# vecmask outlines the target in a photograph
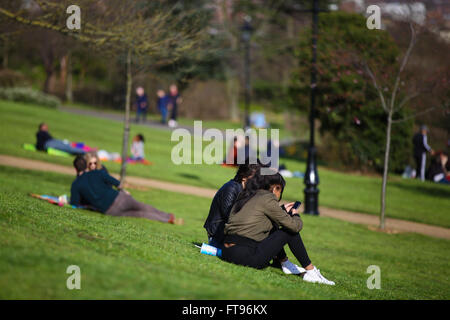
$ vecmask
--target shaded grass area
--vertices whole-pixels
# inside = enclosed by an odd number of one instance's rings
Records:
[[[38,124],[43,120],[49,124],[51,134],[56,138],[84,142],[89,145],[112,152],[121,152],[123,125],[116,121],[66,113],[31,105],[0,101],[0,136],[1,140],[0,153],[71,166],[72,159],[48,155],[47,153],[26,151],[22,147],[22,143],[34,143]],[[129,165],[127,171],[129,175],[151,178],[190,185],[216,189],[234,176],[236,170],[215,165],[175,165],[171,160],[172,149],[179,141],[171,141],[171,132],[132,124],[130,137],[142,132],[146,139],[145,149],[146,157],[155,164],[151,166]],[[388,182],[387,207],[387,217],[403,219],[446,227],[450,227],[450,188],[445,185],[403,179],[393,174]],[[319,172],[320,205],[341,209],[377,215],[379,211],[381,178],[333,171],[321,166]],[[289,186],[285,191],[284,198],[290,200],[302,200],[304,196],[304,188],[303,179],[287,178]],[[306,163],[289,159],[280,159],[289,170],[304,172]],[[112,173],[119,173],[119,164],[107,162],[106,166]],[[202,146],[209,145],[205,141]]]
[[[447,254],[450,248],[448,240],[435,239],[415,234],[401,234],[391,235],[370,231],[365,227],[329,218],[304,216],[304,228],[301,233],[312,261],[319,267],[324,275],[337,283],[334,287],[307,283],[297,276],[285,275],[279,269],[269,268],[258,270],[229,264],[217,258],[200,254],[191,242],[205,242],[206,236],[202,226],[209,208],[210,200],[157,190],[140,191],[130,190],[135,198],[185,218],[185,226],[176,226],[143,219],[111,217],[88,211],[55,206],[28,196],[29,192],[59,195],[70,191],[71,176],[18,169],[0,166],[0,294],[0,299],[236,299],[450,299],[450,285]],[[81,272],[81,290],[68,290],[66,269],[70,265],[79,265]],[[381,290],[369,290],[365,284],[369,275],[366,271],[369,265],[378,265],[381,270]],[[289,258],[296,263],[291,251],[287,250]]]

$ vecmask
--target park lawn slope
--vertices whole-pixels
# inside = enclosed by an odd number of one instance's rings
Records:
[[[89,145],[112,152],[121,152],[123,123],[115,121],[74,114],[27,104],[0,101],[0,136],[1,140],[0,153],[72,166],[72,158],[59,157],[40,152],[33,152],[22,149],[23,143],[34,143],[38,124],[45,120],[50,126],[50,132],[56,138],[85,142]],[[217,165],[175,165],[171,160],[172,149],[179,141],[171,141],[171,131],[151,128],[145,126],[132,124],[130,136],[141,133],[146,137],[145,149],[146,157],[154,164],[150,166],[136,165],[128,165],[127,170],[128,175],[144,177],[208,188],[217,189],[225,182],[234,176],[235,170]],[[387,186],[387,217],[407,220],[450,228],[450,188],[446,185],[402,179],[398,176],[391,175]],[[380,203],[381,178],[336,172],[320,166],[319,171],[320,206],[378,215]],[[303,200],[304,179],[286,178],[291,187],[285,191],[284,198],[290,200]],[[290,171],[305,171],[305,163],[300,161],[281,159]],[[105,164],[110,172],[119,173],[120,164],[108,162]]]
[[[186,222],[184,226],[176,226],[143,219],[111,217],[88,211],[55,206],[28,196],[30,192],[58,195],[70,192],[71,176],[19,169],[0,166],[0,295],[0,299],[450,299],[450,288],[448,262],[449,241],[412,234],[387,234],[370,231],[366,227],[324,217],[303,216],[304,227],[301,233],[312,261],[319,267],[324,275],[338,284],[334,287],[305,283],[299,276],[285,275],[280,270],[271,268],[259,270],[229,264],[217,258],[200,254],[192,243],[205,241],[206,235],[202,228],[211,200],[157,190],[130,190],[135,198],[182,217]],[[67,290],[66,285],[68,265],[78,265],[81,271],[81,290]],[[369,290],[365,284],[369,275],[365,272],[371,264],[381,268],[381,290]],[[288,249],[290,260],[297,262]]]

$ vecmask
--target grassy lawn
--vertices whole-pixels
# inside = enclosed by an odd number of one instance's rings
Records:
[[[260,271],[227,263],[213,257],[200,254],[191,243],[206,241],[202,226],[211,200],[156,190],[139,191],[130,190],[134,198],[183,217],[187,223],[182,227],[142,219],[109,217],[89,211],[58,207],[28,196],[29,192],[47,193],[58,195],[70,192],[71,176],[10,168],[0,166],[0,277],[0,299],[213,299],[450,299],[450,273],[446,256],[450,248],[448,241],[412,234],[391,235],[370,231],[366,227],[329,218],[304,216],[304,227],[302,235],[312,260],[321,270],[324,275],[337,283],[334,287],[305,283],[297,276],[285,275],[278,269],[268,268]],[[81,270],[81,290],[67,290],[66,285],[68,265],[78,265]],[[369,275],[366,271],[371,264],[381,268],[381,290],[370,290],[365,286]],[[289,180],[286,191],[291,191],[292,185]],[[296,261],[288,249],[291,260]]]
[[[56,138],[84,142],[92,146],[112,152],[121,152],[123,124],[110,120],[87,117],[31,105],[0,101],[0,136],[1,140],[0,153],[40,160],[71,166],[72,159],[48,155],[47,153],[26,151],[22,147],[22,143],[35,143],[35,134],[39,123],[44,120],[49,124],[51,134]],[[176,165],[171,162],[171,149],[179,142],[170,140],[171,135],[170,131],[154,129],[138,125],[131,125],[131,136],[142,132],[146,139],[145,153],[148,159],[155,164],[151,166],[128,165],[128,175],[145,177],[209,188],[217,188],[234,175],[235,170],[214,165]],[[402,179],[398,176],[392,175],[388,184],[387,207],[387,216],[446,227],[450,227],[450,187],[443,185]],[[319,166],[320,185],[320,205],[341,209],[378,215],[381,184],[381,178],[336,172]],[[304,180],[296,178],[287,179],[290,188],[286,190],[284,197],[290,200],[303,199]],[[305,162],[281,159],[289,170],[304,172]],[[109,171],[119,173],[119,165],[115,163],[105,163]]]
[[[267,117],[266,121],[270,124],[271,128],[278,129],[279,131],[279,136],[281,140],[288,138],[292,138],[294,134],[284,128],[283,119],[283,115],[265,111],[266,117]],[[221,130],[232,129],[238,129],[242,128],[242,123],[238,121],[224,120],[202,120],[203,128],[216,128]],[[64,105],[70,108],[81,109],[93,111],[117,114],[123,115],[123,110],[94,108],[88,105],[79,103],[69,103]],[[184,126],[194,126],[194,122],[197,119],[192,119],[181,117],[177,117],[178,124]],[[149,112],[147,114],[147,120],[159,122],[161,119],[161,115]],[[131,111],[131,119],[135,119],[136,115],[135,111]],[[256,111],[263,111],[258,108],[251,108],[249,112]],[[309,132],[307,128],[303,131]],[[242,105],[240,109],[245,109]],[[305,136],[301,137],[306,139]]]

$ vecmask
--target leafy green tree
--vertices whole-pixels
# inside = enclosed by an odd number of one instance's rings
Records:
[[[396,66],[399,49],[388,33],[380,30],[367,30],[364,17],[359,15],[338,12],[321,14],[319,21],[318,58],[317,68],[320,102],[315,113],[321,124],[320,129],[322,134],[328,133],[338,142],[339,148],[346,149],[342,154],[348,156],[340,160],[346,164],[360,167],[371,167],[380,172],[383,170],[384,143],[386,136],[386,113],[380,106],[378,94],[364,68],[361,61],[367,61],[377,69],[386,81],[391,79],[390,74]],[[295,52],[298,59],[298,66],[293,74],[290,93],[294,107],[306,110],[309,105],[311,52],[310,47],[310,28],[301,33],[299,43]],[[404,121],[395,126],[392,144],[392,154],[391,171],[400,171],[409,160],[411,148],[412,121]],[[401,119],[408,115],[410,111],[402,109],[393,113],[393,119]]]

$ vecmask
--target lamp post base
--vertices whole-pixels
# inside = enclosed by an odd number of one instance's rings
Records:
[[[306,187],[304,190],[305,199],[304,197],[305,207],[304,214],[319,215],[318,206],[318,198],[319,190],[317,187],[319,183],[319,179],[317,170],[316,159],[316,150],[312,142],[310,148],[309,146],[308,155],[307,166],[305,174],[305,178],[304,183]]]
[[[316,187],[315,185],[306,185],[308,186],[304,189],[305,199],[305,207],[304,214],[317,215],[319,215],[318,206],[318,197],[319,191]]]

